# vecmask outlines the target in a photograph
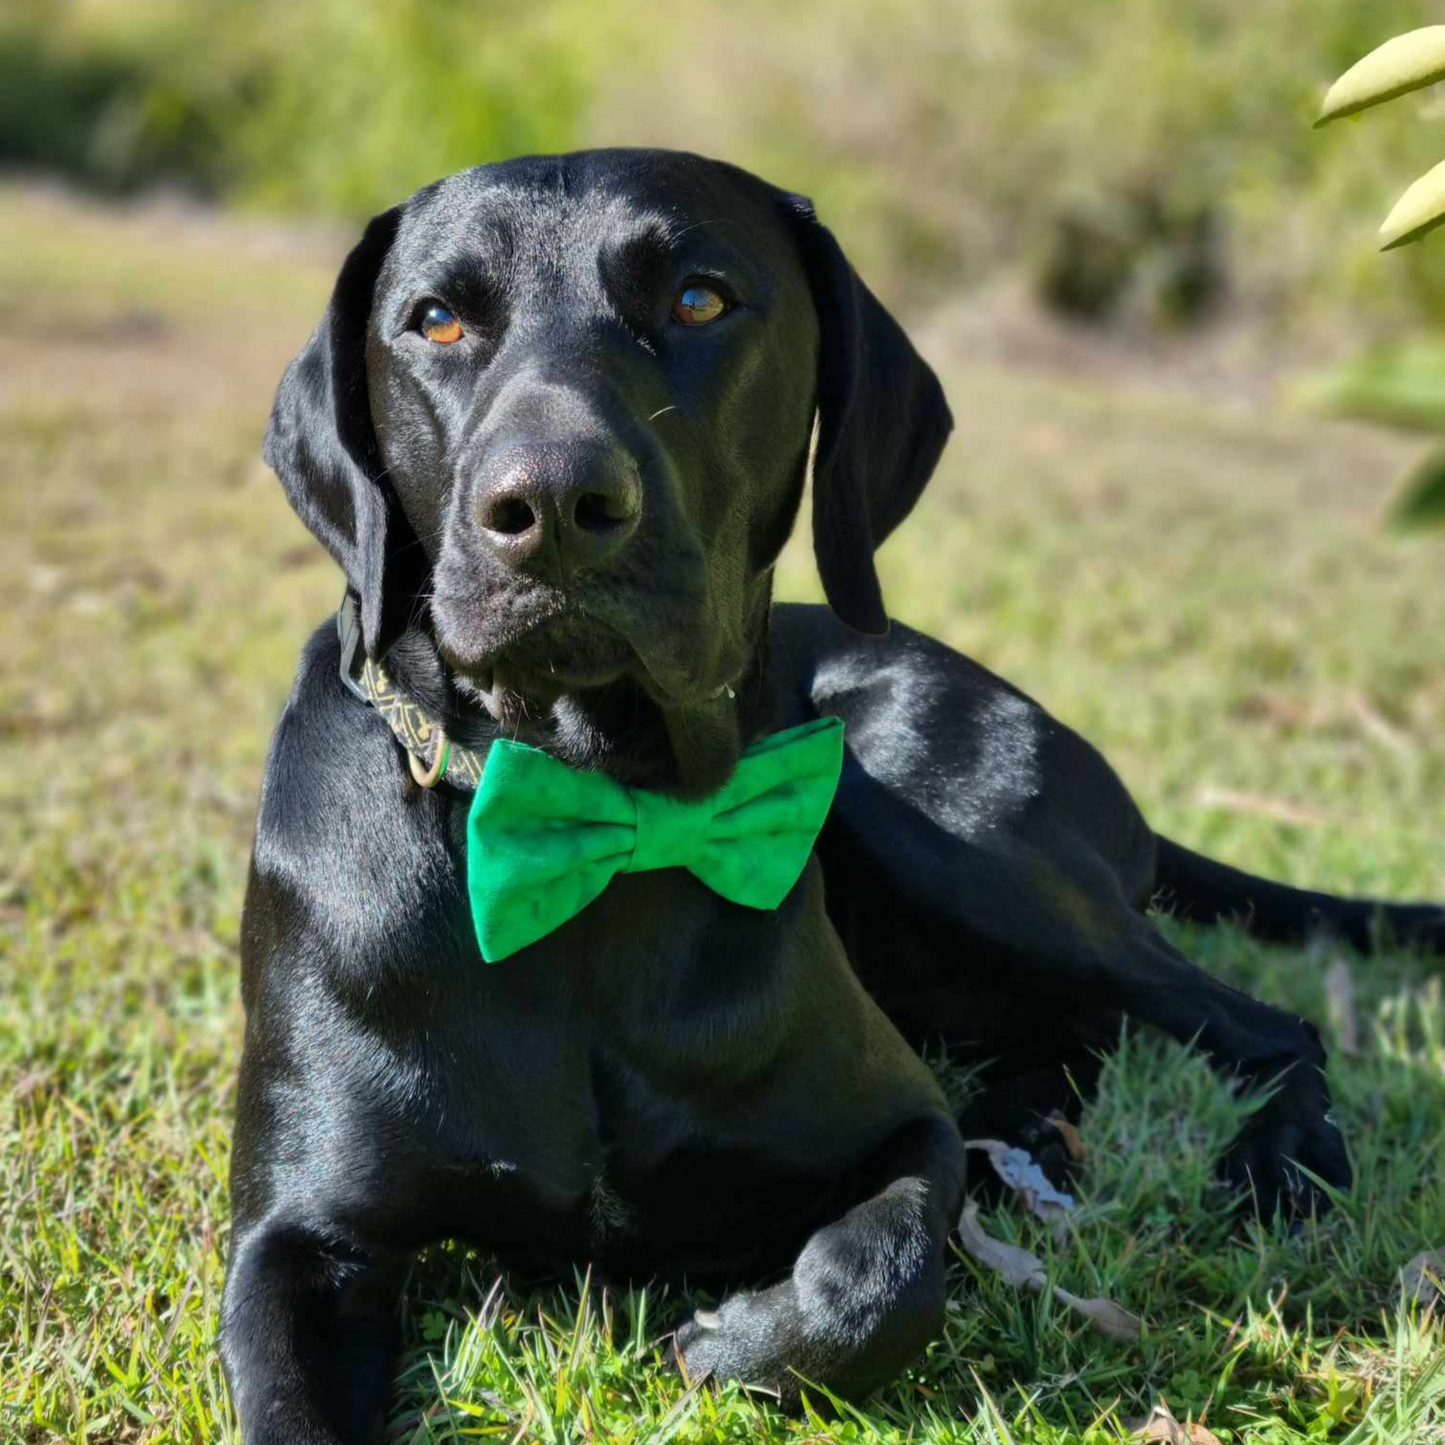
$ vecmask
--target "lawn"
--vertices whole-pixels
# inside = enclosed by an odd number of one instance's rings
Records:
[[[0,649],[0,1442],[155,1442],[235,1440],[213,1338],[227,1242],[227,1146],[240,1032],[236,932],[254,801],[266,743],[304,636],[336,603],[340,580],[256,457],[271,387],[319,313],[338,254],[338,239],[159,205],[121,214],[10,185],[0,195],[0,560],[7,583]],[[1258,871],[1342,891],[1445,898],[1445,550],[1379,533],[1384,488],[1413,450],[1397,437],[1280,411],[1262,377],[1188,382],[1172,362],[985,343],[945,313],[919,333],[942,364],[960,429],[931,494],[881,559],[893,610],[1007,675],[1100,745],[1163,832]],[[958,1256],[946,1334],[903,1381],[857,1409],[791,1421],[734,1389],[687,1391],[668,1368],[664,1335],[684,1304],[675,1293],[604,1291],[583,1278],[537,1293],[508,1286],[487,1258],[445,1248],[419,1262],[409,1289],[393,1440],[644,1440],[1115,1441],[1160,1399],[1226,1441],[1445,1441],[1445,1351],[1435,1314],[1400,1298],[1398,1269],[1423,1249],[1445,1247],[1445,1010],[1438,967],[1396,951],[1366,960],[1321,945],[1295,952],[1165,926],[1219,975],[1322,1022],[1358,1182],[1333,1215],[1289,1238],[1242,1223],[1209,1187],[1210,1165],[1247,1108],[1182,1051],[1145,1035],[1127,1040],[1084,1120],[1080,1206],[1061,1239],[1013,1209],[992,1213],[987,1227],[1044,1255],[1051,1286],[1112,1298],[1146,1322],[1140,1343],[1103,1340],[1045,1291],[1022,1294]],[[817,595],[807,554],[794,546],[779,571],[784,596]]]

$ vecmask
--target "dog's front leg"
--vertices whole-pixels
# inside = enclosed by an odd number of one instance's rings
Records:
[[[224,1297],[220,1350],[246,1445],[362,1445],[381,1440],[398,1340],[396,1306],[404,1258],[378,1256],[355,1245],[295,1224],[266,1220],[240,1231],[233,1248]]]
[[[700,1311],[677,1332],[675,1347],[687,1378],[695,1380],[707,1374],[776,1392],[787,1406],[795,1404],[804,1385],[810,1382],[854,1399],[896,1376],[943,1329],[945,1294],[945,1246],[962,1190],[964,1163],[963,1144],[951,1119],[932,1116],[913,1120],[894,1134],[869,1162],[866,1175],[877,1191],[809,1239],[786,1279],[768,1289],[729,1296],[716,1311]]]

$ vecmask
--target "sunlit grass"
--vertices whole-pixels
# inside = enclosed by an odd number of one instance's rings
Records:
[[[93,216],[0,190],[8,254],[0,272],[0,558],[8,584],[0,634],[0,1441],[152,1444],[235,1439],[213,1344],[227,1235],[227,1153],[240,1025],[235,938],[254,798],[267,737],[306,632],[335,605],[339,580],[254,459],[272,384],[323,302],[330,262],[271,256],[254,271],[199,235]],[[983,368],[959,358],[946,366],[960,433],[933,493],[883,558],[893,609],[1007,674],[1100,744],[1161,827],[1246,865],[1340,889],[1445,896],[1445,663],[1438,645],[1442,555],[1376,535],[1376,502],[1403,449],[1372,434],[1061,374]],[[1430,966],[1393,952],[1350,960],[1358,1052],[1334,1055],[1333,1078],[1358,1184],[1333,1216],[1291,1238],[1240,1225],[1209,1186],[1211,1164],[1245,1108],[1193,1058],[1151,1037],[1126,1040],[1082,1129],[1089,1149],[1076,1224],[1061,1244],[1018,1214],[994,1213],[988,1227],[1046,1257],[1051,1280],[1076,1292],[1108,1294],[1148,1323],[1140,1345],[1108,1343],[1042,1295],[1019,1294],[956,1258],[946,1334],[906,1378],[861,1407],[791,1421],[736,1389],[687,1391],[668,1366],[664,1336],[687,1303],[679,1294],[600,1288],[581,1277],[535,1292],[454,1246],[419,1260],[407,1291],[393,1440],[964,1441],[1102,1445],[1161,1398],[1231,1442],[1420,1445],[1445,1433],[1445,1353],[1434,1314],[1400,1302],[1395,1272],[1416,1252],[1445,1243],[1445,1002]],[[1331,949],[1266,950],[1230,933],[1174,932],[1188,950],[1230,981],[1324,1021]],[[794,547],[781,574],[791,596],[813,587],[803,552]],[[86,327],[36,324],[64,318],[78,295]]]

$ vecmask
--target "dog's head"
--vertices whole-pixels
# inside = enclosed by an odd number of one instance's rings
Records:
[[[804,201],[723,163],[662,151],[597,151],[478,167],[441,181],[373,220],[343,266],[325,316],[279,388],[264,451],[299,514],[342,566],[360,601],[365,650],[378,659],[410,628],[430,635],[456,686],[508,727],[582,766],[603,766],[627,782],[701,793],[722,783],[747,739],[775,560],[796,518],[816,415],[813,512],[817,562],[832,610],[862,632],[887,628],[872,552],[909,511],[931,474],[952,423],[938,382]]]

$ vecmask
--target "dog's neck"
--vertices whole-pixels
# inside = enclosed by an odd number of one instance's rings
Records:
[[[443,731],[453,745],[484,756],[492,741],[501,736],[529,743],[581,770],[603,772],[625,784],[697,799],[717,791],[731,775],[744,748],[775,727],[777,705],[769,663],[768,631],[769,597],[764,597],[755,615],[749,666],[733,688],[725,688],[701,705],[669,708],[628,677],[603,688],[566,693],[537,715],[499,724],[469,691],[465,680],[448,669],[428,632],[411,628],[386,652],[384,673],[397,694]]]

